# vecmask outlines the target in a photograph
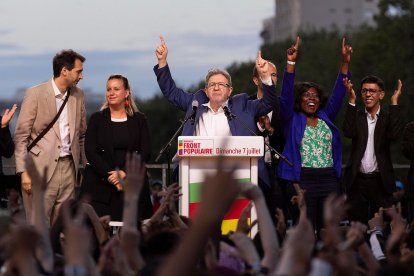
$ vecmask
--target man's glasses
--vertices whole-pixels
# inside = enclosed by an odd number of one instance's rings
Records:
[[[379,89],[364,88],[361,90],[361,94],[366,94],[368,93],[372,95],[373,94],[377,94],[375,93],[382,91]]]
[[[207,87],[210,89],[211,88],[215,88],[217,86],[221,89],[228,88],[231,86],[227,83],[221,82],[210,82],[212,83],[208,83]]]

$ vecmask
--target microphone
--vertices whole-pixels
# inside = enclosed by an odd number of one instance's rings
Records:
[[[269,144],[268,142],[264,141],[265,145],[267,146],[278,156],[291,166],[293,166],[293,165],[285,156],[280,153]],[[231,113],[230,109],[229,109],[227,104],[223,104],[222,107],[224,111],[226,118],[227,116],[228,121],[230,121],[233,119],[239,119],[232,113]],[[250,132],[251,135],[255,136],[259,136],[252,130],[241,120],[237,120],[241,125],[243,128]]]
[[[233,115],[229,109],[227,104],[223,104],[222,107],[224,111],[225,115],[229,121],[236,117],[234,114]]]
[[[196,114],[199,104],[197,100],[193,100],[192,103],[192,112],[189,118],[190,118],[190,121],[192,125],[194,124],[195,120]]]

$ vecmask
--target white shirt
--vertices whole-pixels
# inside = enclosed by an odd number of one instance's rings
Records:
[[[269,137],[267,134],[264,138],[265,144],[265,150],[264,159],[266,163],[271,163],[271,156],[272,156],[270,148],[266,145],[269,144]],[[262,134],[265,130],[265,128],[262,128],[259,122],[257,122],[257,127]],[[268,117],[271,122],[272,116],[273,111],[271,111],[267,114]]]
[[[61,142],[60,152],[59,156],[62,157],[66,156],[71,155],[70,145],[71,147],[70,134],[68,116],[68,103],[66,103],[57,121],[59,125],[59,127]],[[54,92],[56,104],[57,111],[57,113],[64,101],[67,96],[67,90],[62,97],[62,93],[61,93],[53,79],[52,80],[52,85]]]
[[[200,117],[195,132],[195,136],[232,136],[230,129],[227,118],[222,107],[220,107],[216,113],[211,107],[210,102],[202,105],[208,107],[208,111],[203,113]]]
[[[271,163],[271,158],[272,156],[270,148],[266,145],[269,144],[269,137],[267,134],[264,138],[265,143],[265,147],[264,160],[266,163]],[[273,85],[271,77],[267,78],[269,79],[263,80],[262,79],[262,83],[268,85]],[[257,122],[257,127],[262,134],[265,130],[265,128],[262,128],[259,122]],[[273,111],[271,111],[266,115],[268,116],[270,121],[272,120],[272,117]]]
[[[374,145],[374,134],[377,121],[380,110],[380,107],[374,117],[372,117],[369,112],[365,111],[367,116],[368,130],[368,135],[367,144],[363,157],[361,161],[360,172],[365,173],[371,173],[377,171],[378,171],[378,166],[375,154]]]

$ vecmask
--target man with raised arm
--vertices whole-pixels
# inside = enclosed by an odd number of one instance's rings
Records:
[[[282,153],[285,142],[282,131],[279,113],[279,105],[277,105],[267,114],[262,116],[257,119],[257,128],[261,136],[263,136],[265,143],[265,152],[263,157],[270,180],[269,183],[264,182],[260,176],[257,183],[262,190],[270,213],[275,213],[277,207],[286,210],[285,206],[286,204],[280,184],[286,185],[283,180],[276,180],[276,175],[275,175],[278,163],[278,157],[273,150]],[[263,98],[263,85],[260,80],[256,66],[253,66],[253,75],[252,80],[257,88],[257,92],[254,94],[249,96],[249,99],[254,100]],[[277,69],[275,64],[269,61],[269,68],[272,80],[275,85],[277,84]],[[273,148],[274,149],[269,148],[268,145]]]
[[[392,194],[395,190],[395,182],[390,149],[391,143],[401,136],[403,127],[398,100],[401,94],[402,82],[398,80],[397,88],[391,98],[391,104],[388,111],[379,104],[385,95],[385,91],[384,82],[379,78],[375,76],[367,76],[361,80],[361,98],[365,108],[358,110],[355,105],[356,99],[356,95],[351,86],[347,88],[349,95],[349,102],[342,127],[344,136],[352,139],[352,143],[351,154],[344,175],[344,182],[347,186],[347,194],[350,207],[349,216],[351,220],[356,220],[366,223],[380,207],[390,207],[392,204]]]
[[[160,37],[160,44],[155,51],[158,63],[154,68],[158,83],[163,94],[169,101],[180,109],[186,112],[188,117],[192,112],[192,102],[197,101],[199,105],[195,115],[194,124],[188,122],[184,125],[182,135],[189,136],[248,136],[252,135],[248,129],[255,130],[256,126],[255,118],[266,114],[279,104],[278,100],[271,77],[271,73],[269,69],[269,62],[263,59],[260,52],[256,60],[256,66],[259,73],[259,77],[263,85],[264,94],[262,99],[254,100],[249,100],[248,95],[243,93],[231,97],[233,91],[231,78],[228,72],[222,69],[212,69],[208,71],[205,80],[205,88],[193,93],[189,93],[177,87],[171,75],[169,66],[167,60],[168,49],[163,37]],[[262,158],[258,166],[259,176],[265,177],[269,175],[265,171],[265,165]],[[237,119],[229,120],[226,117],[222,106],[227,106],[231,113],[235,115]],[[293,79],[293,74],[285,73],[284,79]],[[293,81],[289,81],[288,84],[293,85]]]

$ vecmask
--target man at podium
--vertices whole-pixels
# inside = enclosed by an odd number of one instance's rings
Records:
[[[222,69],[213,69],[209,70],[205,78],[205,88],[193,93],[189,93],[177,87],[172,77],[167,61],[168,48],[163,37],[160,37],[160,43],[155,52],[158,62],[154,69],[160,89],[165,97],[174,105],[186,113],[186,116],[190,118],[184,126],[182,133],[183,136],[252,136],[251,130],[256,131],[256,121],[255,119],[268,113],[280,104],[277,96],[269,67],[269,62],[261,57],[260,50],[256,62],[256,67],[258,71],[260,80],[263,84],[263,89],[264,93],[263,98],[255,100],[249,100],[249,96],[244,93],[231,96],[233,90],[232,86],[231,77],[227,71]],[[293,90],[294,73],[287,73],[285,72],[282,89]],[[265,181],[270,182],[263,159],[261,158],[258,165],[258,172],[260,177]]]

